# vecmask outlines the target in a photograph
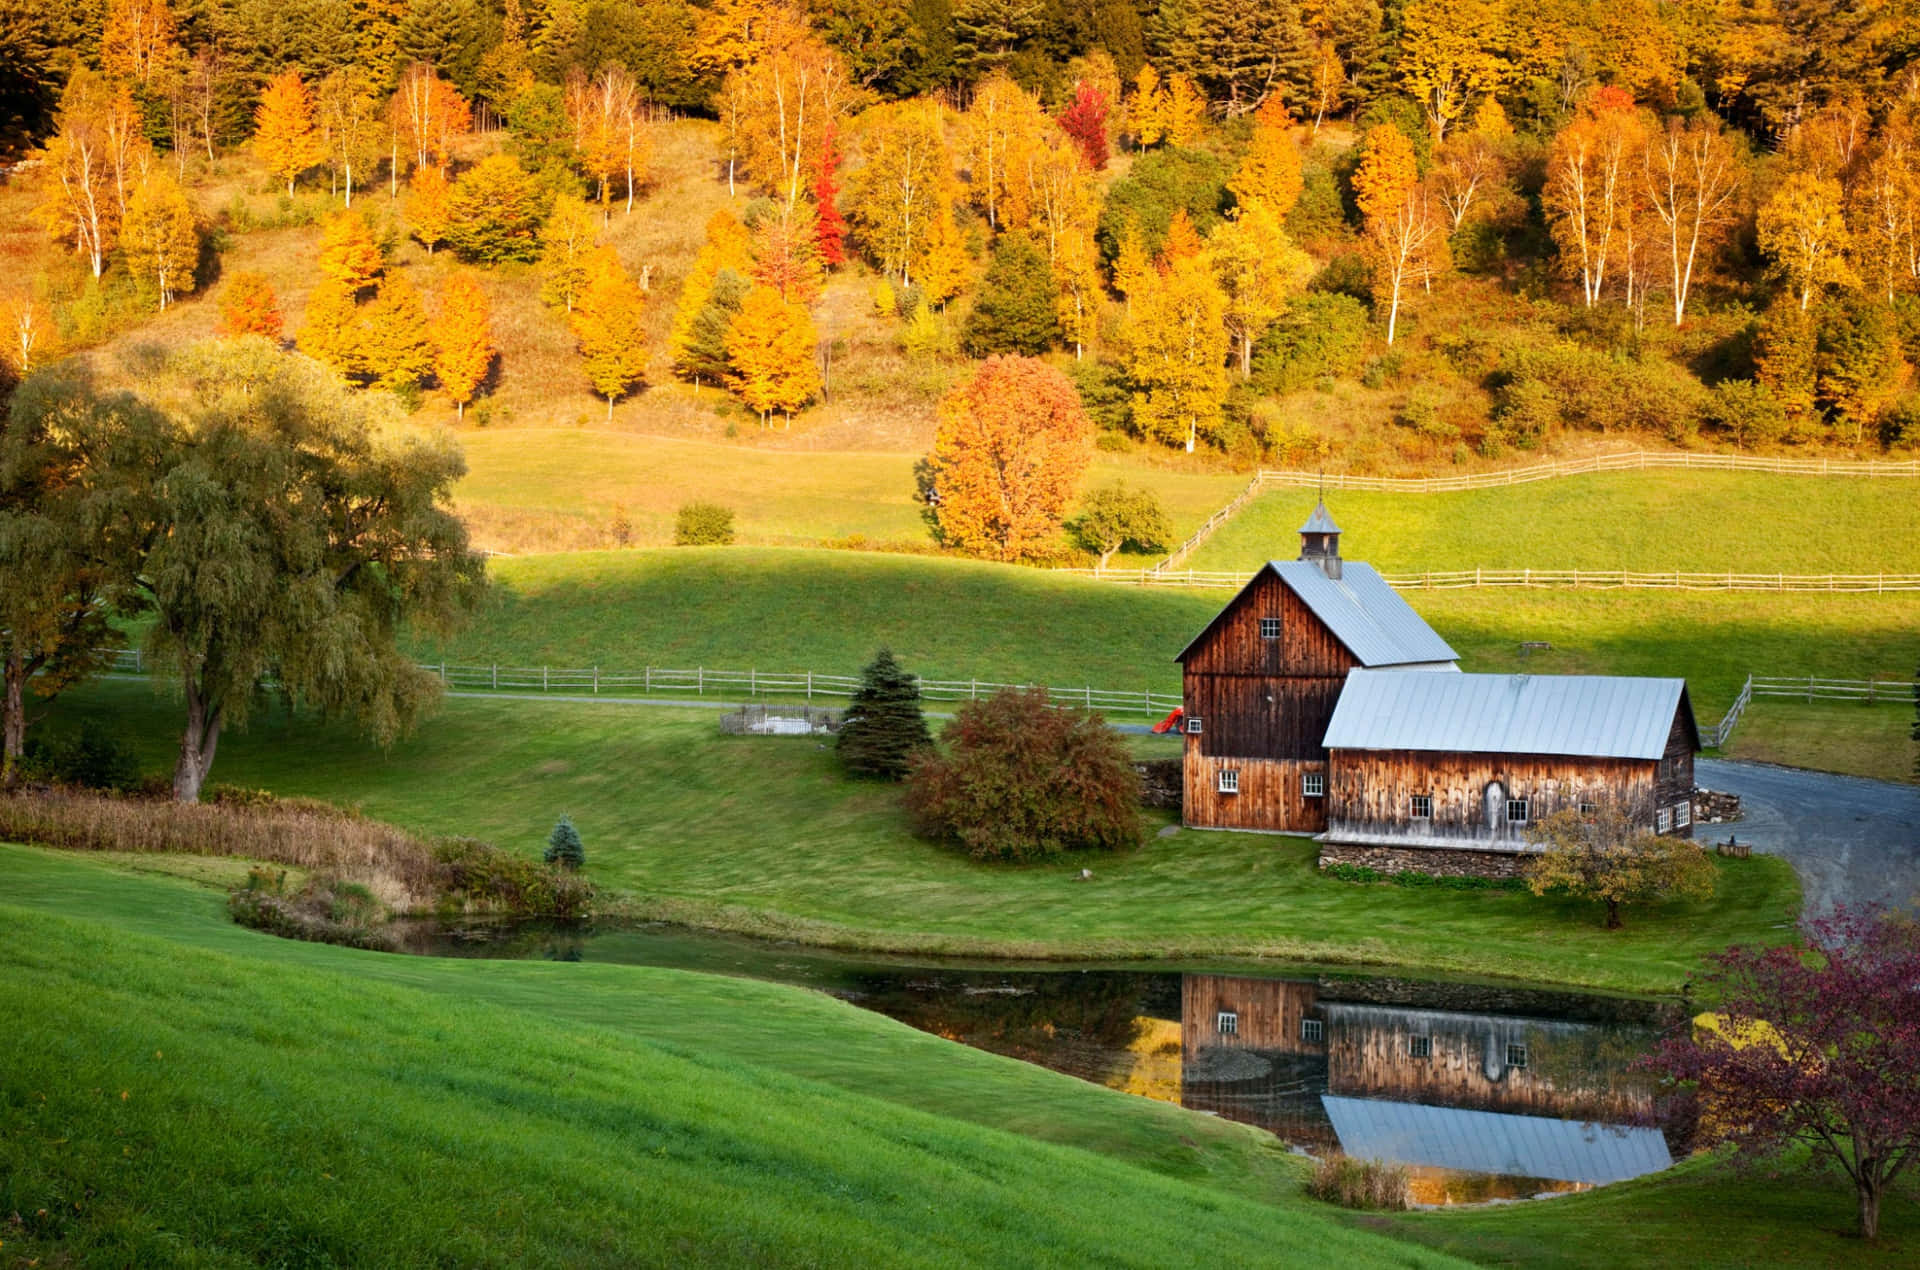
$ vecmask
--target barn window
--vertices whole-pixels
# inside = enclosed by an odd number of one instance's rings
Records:
[[[1238,1035],[1238,1012],[1223,1010],[1217,1013],[1216,1022],[1217,1033],[1221,1035]]]
[[[1325,773],[1309,772],[1302,775],[1302,793],[1304,797],[1323,797],[1325,793]]]
[[[1524,1068],[1528,1066],[1528,1049],[1525,1044],[1509,1043],[1507,1047],[1507,1067],[1512,1068]]]
[[[1672,828],[1672,818],[1669,809],[1662,807],[1656,811],[1656,833],[1666,833]]]
[[[1415,819],[1431,819],[1433,812],[1433,803],[1432,796],[1428,794],[1411,795],[1410,804],[1410,816]]]
[[[1259,621],[1259,631],[1262,639],[1271,640],[1278,640],[1281,636],[1281,619],[1277,617],[1262,617]]]
[[[1203,730],[1201,717],[1197,715],[1188,715],[1185,721],[1185,731],[1191,735],[1200,735]]]
[[[1674,806],[1674,822],[1676,827],[1688,827],[1691,823],[1691,810],[1690,801],[1682,801]]]
[[[1218,792],[1225,794],[1237,794],[1239,790],[1239,771],[1235,769],[1223,769],[1218,772],[1217,787]]]
[[[1410,1057],[1420,1059],[1431,1058],[1431,1035],[1413,1035],[1408,1038],[1408,1053]]]
[[[1597,812],[1597,807],[1596,803],[1590,800],[1581,800],[1578,805],[1578,814],[1582,817],[1593,817]]]
[[[1312,1043],[1321,1043],[1324,1039],[1324,1028],[1323,1021],[1318,1019],[1302,1018],[1300,1029],[1300,1038],[1303,1042]]]
[[[1526,824],[1529,818],[1529,804],[1527,799],[1507,799],[1506,804],[1506,821],[1511,824]]]

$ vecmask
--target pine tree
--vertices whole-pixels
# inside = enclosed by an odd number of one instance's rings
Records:
[[[122,244],[130,270],[156,283],[159,308],[165,309],[177,294],[193,291],[201,241],[192,207],[181,187],[164,168],[151,168],[133,194],[122,230]]]
[[[274,291],[265,275],[255,271],[239,271],[231,276],[221,291],[221,333],[229,336],[260,335],[277,342],[282,338],[284,318]]]
[[[417,291],[403,273],[394,272],[383,278],[373,299],[365,307],[361,315],[362,331],[357,348],[357,370],[392,392],[418,386],[433,367],[433,353],[425,314]]]
[[[577,871],[584,867],[586,857],[582,838],[568,816],[562,815],[549,835],[547,847],[543,853],[543,862],[551,866]]]
[[[423,245],[431,257],[436,244],[445,241],[450,223],[450,185],[440,169],[432,167],[419,167],[411,175],[405,206],[405,214],[410,235]]]
[[[291,196],[297,176],[323,159],[324,151],[322,141],[316,129],[313,99],[297,70],[287,69],[269,79],[262,92],[255,116],[254,148],[261,162],[270,172],[286,181],[287,193]]]
[[[706,302],[676,350],[674,366],[677,374],[698,384],[705,382],[722,383],[731,377],[733,370],[726,346],[728,332],[745,296],[752,288],[751,281],[730,269],[721,271],[708,289]]]
[[[725,345],[736,389],[743,401],[760,414],[764,426],[768,424],[773,411],[784,412],[790,425],[792,413],[809,402],[822,386],[817,359],[817,332],[805,307],[783,301],[772,288],[756,287],[747,294],[729,329]]]
[[[616,400],[642,382],[648,357],[641,317],[645,296],[609,247],[597,251],[591,267],[592,279],[576,305],[571,320],[589,378],[596,391],[607,398],[609,420]]]
[[[924,717],[917,678],[902,669],[889,649],[882,648],[863,670],[861,680],[844,715],[835,748],[846,773],[857,778],[897,781],[909,774],[915,756],[931,748],[932,739]]]
[[[597,236],[597,224],[588,205],[576,195],[564,192],[557,195],[541,235],[541,299],[551,306],[562,307],[569,314],[590,280],[589,263]]]
[[[464,407],[487,377],[495,356],[490,327],[490,302],[484,289],[472,278],[463,274],[450,278],[442,291],[440,306],[431,331],[434,373],[442,389],[455,401],[458,417],[464,418]]]
[[[724,209],[715,213],[706,226],[706,239],[682,285],[669,334],[669,344],[676,366],[681,364],[695,325],[705,310],[716,278],[725,270],[742,277],[749,276],[752,266],[752,244],[750,234],[738,219]]]
[[[999,354],[1037,355],[1050,348],[1058,335],[1052,279],[1045,260],[1025,235],[1009,234],[997,244],[977,300],[962,332],[962,348],[970,357],[981,358]]]

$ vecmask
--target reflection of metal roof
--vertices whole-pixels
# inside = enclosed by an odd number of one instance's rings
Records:
[[[1321,1100],[1344,1152],[1350,1156],[1464,1171],[1597,1184],[1626,1180],[1671,1167],[1672,1158],[1659,1130],[1648,1127],[1611,1125],[1325,1095]]]
[[[1314,564],[1303,561],[1273,561],[1267,566],[1283,580],[1363,666],[1400,666],[1421,663],[1453,663],[1459,656],[1368,564],[1345,561],[1340,579],[1330,579]],[[1238,595],[1174,660],[1183,661],[1239,601]],[[1259,573],[1247,585],[1259,581]]]
[[[1327,748],[1467,752],[1656,759],[1663,756],[1676,712],[1686,703],[1685,680],[1597,676],[1461,675],[1408,675],[1351,671],[1329,724],[1324,743]]]

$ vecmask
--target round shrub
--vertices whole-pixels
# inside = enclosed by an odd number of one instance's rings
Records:
[[[906,796],[907,809],[922,836],[956,843],[978,859],[1027,860],[1083,849],[1121,850],[1140,843],[1139,777],[1120,739],[1098,714],[1051,702],[1045,688],[1004,689],[983,700],[964,704],[942,734],[945,752],[924,755],[915,763]]]
[[[693,502],[681,506],[676,515],[674,540],[676,545],[730,545],[734,540],[734,513],[730,508],[710,502]]]

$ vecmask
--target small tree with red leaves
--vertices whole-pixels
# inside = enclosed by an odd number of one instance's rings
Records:
[[[816,208],[815,238],[820,259],[831,269],[845,263],[847,224],[837,207],[839,189],[836,170],[841,158],[838,147],[836,127],[829,122],[825,127],[812,193]]]
[[[1712,1021],[1666,1041],[1641,1064],[1664,1074],[1685,1100],[1694,1101],[1703,1128],[1732,1141],[1741,1151],[1766,1155],[1797,1144],[1844,1170],[1856,1187],[1861,1237],[1876,1238],[1882,1199],[1920,1152],[1920,960],[1920,927],[1909,917],[1842,909],[1806,928],[1811,947],[1736,948],[1717,955],[1708,988],[1720,1001]]]
[[[1096,87],[1081,80],[1076,86],[1074,100],[1058,118],[1059,126],[1076,144],[1090,169],[1103,170],[1109,157],[1107,130],[1109,104],[1104,94]]]
[[[222,334],[234,336],[256,334],[278,342],[282,335],[284,320],[277,298],[269,281],[263,274],[253,271],[239,271],[234,274],[223,289],[220,302],[221,321],[220,330]]]

